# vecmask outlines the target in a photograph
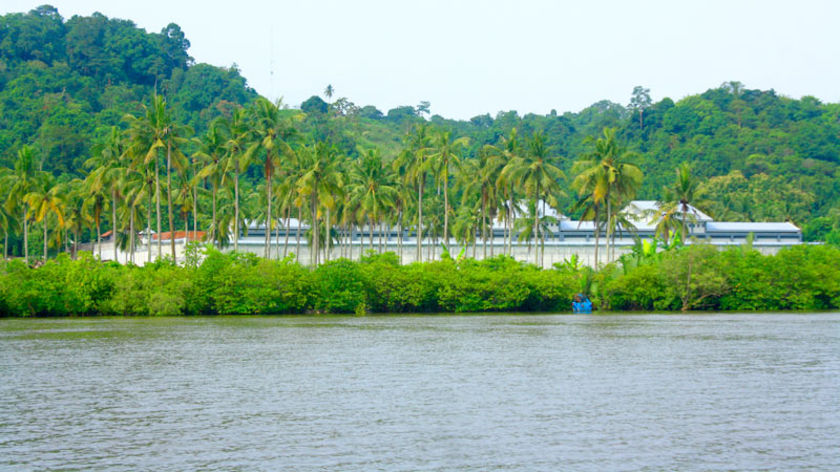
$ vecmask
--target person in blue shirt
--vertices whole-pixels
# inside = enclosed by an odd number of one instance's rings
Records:
[[[588,297],[587,297],[582,294],[576,294],[573,301],[572,306],[574,313],[592,313],[592,304]]]
[[[588,313],[586,314],[592,313],[592,303],[588,297],[584,297],[583,301],[581,305],[581,313]]]

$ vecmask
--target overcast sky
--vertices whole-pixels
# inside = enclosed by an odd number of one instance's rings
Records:
[[[220,66],[238,65],[251,86],[263,95],[296,105],[332,84],[338,96],[345,96],[358,105],[372,104],[383,110],[430,100],[432,114],[461,119],[502,110],[539,113],[577,111],[603,98],[627,105],[634,85],[649,87],[654,101],[667,96],[676,99],[737,79],[750,88],[775,89],[778,93],[797,98],[809,94],[829,102],[840,102],[840,1],[587,1],[490,0],[470,1],[446,0],[268,1],[52,0],[64,18],[98,11],[110,17],[131,19],[139,26],[158,33],[169,21],[179,24],[192,44],[190,54],[198,61]],[[15,0],[2,0],[0,13],[27,11],[41,3]]]

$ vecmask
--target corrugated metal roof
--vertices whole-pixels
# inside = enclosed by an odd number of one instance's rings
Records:
[[[720,232],[736,232],[740,233],[759,232],[778,232],[782,233],[795,232],[799,232],[799,228],[791,223],[787,222],[709,222],[706,227],[707,233]]]
[[[633,200],[624,210],[624,211],[649,220],[653,218],[660,209],[660,205],[658,201],[650,200]],[[713,218],[695,207],[691,205],[688,205],[688,212],[693,214],[699,222],[709,221],[713,221]]]

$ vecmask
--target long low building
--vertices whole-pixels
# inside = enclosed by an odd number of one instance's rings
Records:
[[[700,210],[690,207],[692,218],[687,218],[688,242],[705,242],[721,247],[744,244],[751,239],[753,247],[766,254],[773,254],[783,247],[802,243],[802,230],[790,222],[718,222]],[[575,255],[585,264],[594,265],[595,245],[595,227],[593,221],[576,221],[565,217],[546,205],[539,204],[538,208],[545,208],[544,215],[551,221],[545,239],[544,265],[548,267],[568,259]],[[623,212],[634,223],[632,228],[620,227],[610,242],[615,245],[615,258],[629,251],[637,239],[654,239],[657,215],[661,212],[656,201],[633,201]],[[276,258],[296,252],[302,262],[309,262],[308,234],[309,225],[296,219],[285,220],[272,231],[272,257]],[[413,229],[399,229],[395,227],[374,227],[372,249],[397,252],[405,264],[415,261],[417,253],[416,235]],[[515,259],[534,262],[534,241],[518,241],[518,234],[514,233],[513,241],[507,244],[505,225],[495,221],[492,228],[492,237],[488,235],[487,256],[510,252]],[[340,246],[334,243],[330,249],[330,258],[343,257],[357,257],[371,247],[371,229],[367,227],[356,228],[348,235],[342,235]],[[238,240],[239,249],[263,255],[265,247],[265,226],[251,223]],[[425,238],[421,243],[423,261],[439,257],[441,241]],[[485,253],[484,244],[479,233],[475,246],[470,245],[466,251],[467,255],[482,259]],[[462,248],[451,238],[452,253],[457,254]],[[606,242],[602,233],[599,243],[602,248],[601,263],[605,261],[603,252]]]

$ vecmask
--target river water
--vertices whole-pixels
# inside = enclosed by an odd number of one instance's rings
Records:
[[[634,470],[840,470],[840,314],[523,316],[255,317],[131,319],[0,320],[0,470],[92,470],[115,471],[168,470],[331,470],[354,471],[387,470]]]

